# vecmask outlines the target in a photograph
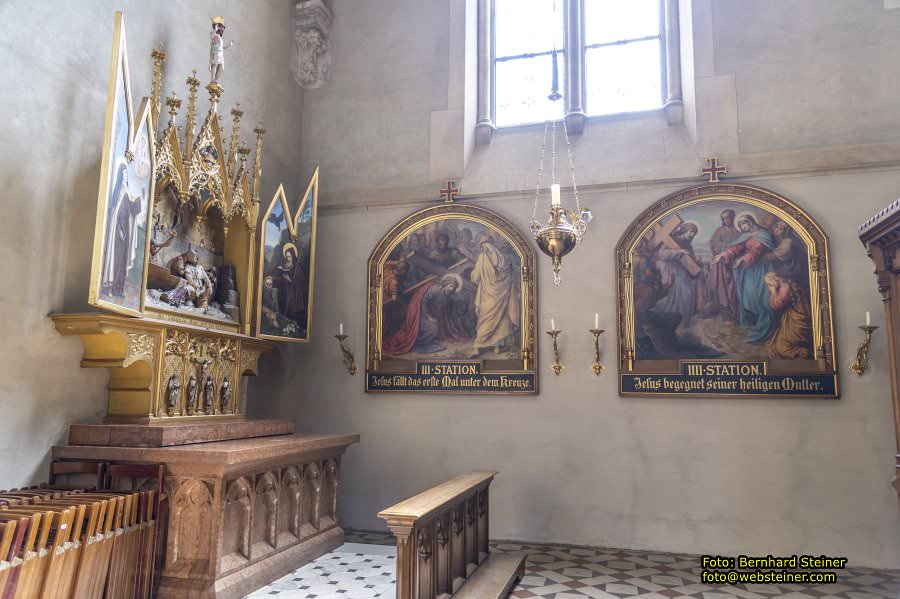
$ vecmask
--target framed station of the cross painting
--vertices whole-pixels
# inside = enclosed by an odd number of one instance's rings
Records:
[[[792,202],[766,189],[734,183],[713,182],[681,190],[654,203],[631,224],[617,245],[619,390],[621,395],[662,396],[839,398],[831,297],[827,236],[808,214]]]
[[[416,212],[393,227],[378,244],[368,261],[368,311],[366,392],[376,392],[537,394],[535,253],[523,235],[508,221],[493,211],[470,205],[447,203]]]

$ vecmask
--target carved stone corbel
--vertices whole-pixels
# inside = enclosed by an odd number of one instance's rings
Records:
[[[316,89],[329,82],[331,61],[330,43],[333,15],[328,6],[321,0],[300,0],[295,4],[294,15],[294,37],[291,52],[291,68],[296,81],[304,89]]]

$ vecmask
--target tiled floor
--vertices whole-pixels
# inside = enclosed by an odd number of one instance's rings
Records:
[[[395,549],[389,546],[362,545],[348,541],[342,547],[323,556],[249,595],[247,599],[275,598],[280,599],[363,599],[374,598],[393,599],[395,595]]]
[[[603,598],[665,599],[676,598],[713,599],[766,599],[781,597],[793,599],[826,598],[855,599],[900,599],[900,571],[883,571],[855,568],[838,570],[838,584],[812,586],[788,584],[721,586],[706,585],[699,582],[699,558],[695,556],[612,549],[589,548],[499,541],[491,544],[496,553],[516,553],[526,555],[526,574],[510,595],[517,598],[552,598],[556,599]],[[322,557],[249,596],[254,599],[276,596],[280,599],[345,599],[390,598],[395,596],[394,578],[395,570],[393,538],[385,533],[348,531],[345,545],[338,550]]]

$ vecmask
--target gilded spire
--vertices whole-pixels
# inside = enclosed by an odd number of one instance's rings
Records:
[[[164,52],[162,44],[160,44],[150,53],[154,61],[151,97],[152,126],[155,132],[158,126],[161,104],[162,70],[162,65],[167,58],[167,54]]]
[[[261,164],[262,142],[265,131],[260,122],[254,130],[257,137],[254,163],[253,186],[252,192],[254,205],[259,203],[260,183],[262,169]]]
[[[231,114],[233,117],[233,124],[231,133],[228,157],[227,165],[229,176],[233,177],[235,170],[235,153],[239,152],[238,145],[239,122],[244,113],[244,112],[239,109],[239,103],[231,110]]]
[[[181,107],[182,101],[177,98],[177,94],[173,91],[170,96],[166,100],[166,104],[168,107],[169,120],[167,126],[167,131],[175,127],[174,121],[178,110]]]
[[[200,83],[196,76],[196,70],[193,70],[191,76],[187,78],[186,82],[190,89],[189,93],[185,131],[185,143],[184,156],[190,157],[193,144],[196,112],[196,93]]]

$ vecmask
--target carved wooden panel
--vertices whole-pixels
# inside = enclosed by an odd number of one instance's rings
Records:
[[[166,481],[170,499],[170,509],[166,559],[166,574],[171,576],[185,577],[192,572],[208,570],[212,547],[210,534],[196,534],[202,530],[212,531],[214,509],[213,496],[210,483],[197,479],[171,477]]]
[[[305,466],[303,480],[303,491],[301,499],[301,538],[306,538],[315,534],[319,531],[320,524],[321,504],[322,476],[320,466],[316,461]]]
[[[225,571],[230,570],[244,563],[251,558],[250,545],[250,530],[253,508],[253,491],[250,483],[245,477],[226,482],[225,500],[222,535],[221,569]]]
[[[300,472],[301,467],[292,466],[282,470],[279,493],[279,505],[276,528],[277,538],[277,548],[296,541],[300,538],[300,520],[302,485],[302,480]]]
[[[273,472],[265,472],[257,476],[254,499],[253,520],[251,535],[251,548],[253,559],[274,549],[277,543],[276,525],[279,500],[279,480]]]

